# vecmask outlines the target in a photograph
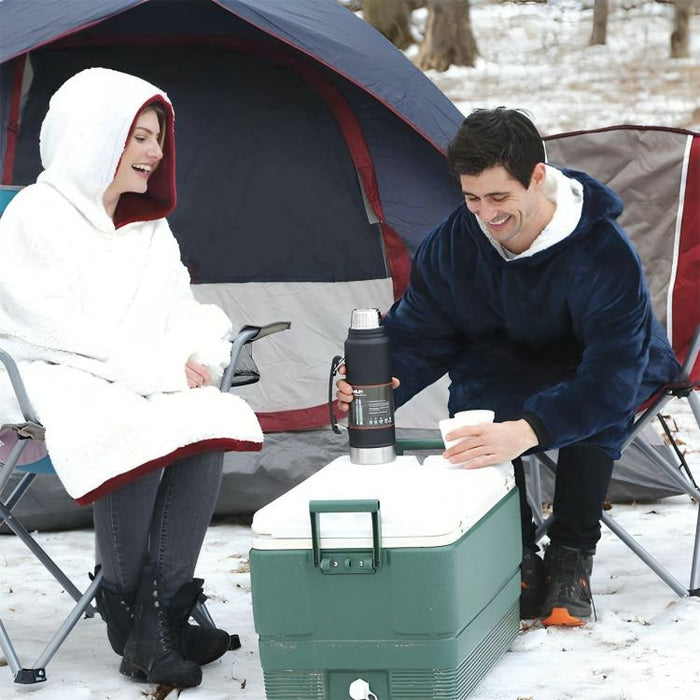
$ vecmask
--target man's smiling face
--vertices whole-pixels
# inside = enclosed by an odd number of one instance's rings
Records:
[[[500,165],[489,168],[476,175],[460,175],[460,183],[468,209],[481,220],[493,239],[512,252],[519,253],[527,249],[548,221],[547,215],[541,208],[542,203],[541,186],[546,176],[546,170],[543,163],[539,163],[534,169],[530,185],[526,188],[509,174],[504,167]]]

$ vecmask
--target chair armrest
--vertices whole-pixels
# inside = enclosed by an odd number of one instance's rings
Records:
[[[5,351],[0,348],[0,361],[5,367],[22,413],[27,422],[38,423],[36,416],[30,402],[23,382],[20,375],[19,370],[13,358]]]
[[[263,326],[244,325],[233,340],[229,364],[224,372],[220,385],[220,390],[224,392],[228,391],[234,383],[235,376],[241,353],[246,345],[280,331],[286,330],[290,328],[291,322],[274,322]]]

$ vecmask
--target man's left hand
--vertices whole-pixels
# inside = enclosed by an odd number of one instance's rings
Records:
[[[461,440],[458,444],[454,445],[443,453],[443,457],[452,463],[467,468],[478,468],[491,466],[510,461],[538,444],[537,436],[528,422],[522,419],[517,421],[510,421],[499,423],[487,423],[471,426],[465,426],[455,429],[445,436],[446,440]]]

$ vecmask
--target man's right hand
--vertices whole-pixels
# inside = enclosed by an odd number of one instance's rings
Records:
[[[336,403],[339,410],[343,412],[347,412],[353,399],[353,387],[344,379],[339,379],[336,383],[337,392],[336,393]],[[392,388],[395,389],[400,385],[400,381],[396,378],[392,376]],[[338,369],[338,373],[342,375],[346,375],[346,370],[345,365],[341,365]]]

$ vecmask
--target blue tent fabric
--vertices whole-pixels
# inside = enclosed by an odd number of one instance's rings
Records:
[[[147,0],[82,0],[4,0],[0,4],[0,64],[25,52],[96,22],[101,21],[114,14],[122,12]]]
[[[217,4],[271,35],[307,54],[339,73],[382,101],[393,111],[411,125],[438,149],[443,150],[461,122],[462,115],[429,81],[386,40],[366,23],[332,0],[216,0]],[[141,4],[163,4],[164,0],[110,0],[41,0],[39,13],[38,3],[33,0],[4,0],[0,5],[0,63],[36,47]],[[171,0],[170,5],[180,5],[183,11],[192,10],[194,5],[210,1]]]
[[[0,164],[5,156],[9,104],[8,89],[12,82],[11,58],[42,45],[47,51],[72,41],[105,41],[116,36],[117,42],[111,50],[118,62],[119,42],[162,36],[164,43],[175,41],[182,35],[233,38],[284,49],[309,60],[336,84],[361,122],[364,136],[372,154],[386,221],[401,236],[410,255],[425,234],[459,202],[459,191],[444,165],[444,149],[462,121],[462,115],[438,89],[378,32],[333,0],[218,0],[172,0],[69,2],[62,0],[41,0],[41,22],[37,22],[35,0],[5,0],[0,3],[0,26],[5,36],[0,47],[0,136]],[[138,64],[131,72],[141,72]],[[150,80],[158,84],[156,74]]]
[[[339,281],[343,296],[311,297],[292,320],[295,336],[284,343],[286,376],[301,375],[311,400],[294,393],[295,407],[253,406],[284,426],[298,418],[303,424],[269,430],[305,431],[268,434],[264,456],[228,461],[218,513],[250,512],[347,449],[331,432],[320,428],[328,418],[327,405],[319,406],[330,359],[341,345],[349,311],[361,302],[386,307],[399,286],[391,260],[405,266],[422,237],[461,201],[458,185],[446,170],[445,150],[463,117],[440,90],[378,32],[333,0],[1,0],[0,5],[0,166],[5,184],[27,185],[41,172],[37,137],[52,93],[74,72],[95,65],[136,74],[165,89],[173,100],[177,114],[178,207],[169,219],[197,288],[213,288],[223,303],[252,286],[279,314],[277,303]],[[86,514],[69,505],[50,475],[41,475],[32,497],[46,497],[47,506],[37,505],[31,527],[59,527],[86,522]],[[280,371],[273,362],[268,375]]]
[[[350,12],[335,2],[289,2],[285,0],[218,0],[219,4],[255,25],[323,62],[379,99],[438,148],[443,151],[464,117],[448,100],[436,100],[432,85],[426,82],[425,76],[402,56],[390,42],[377,34],[367,23],[353,15],[351,21],[347,16]]]

